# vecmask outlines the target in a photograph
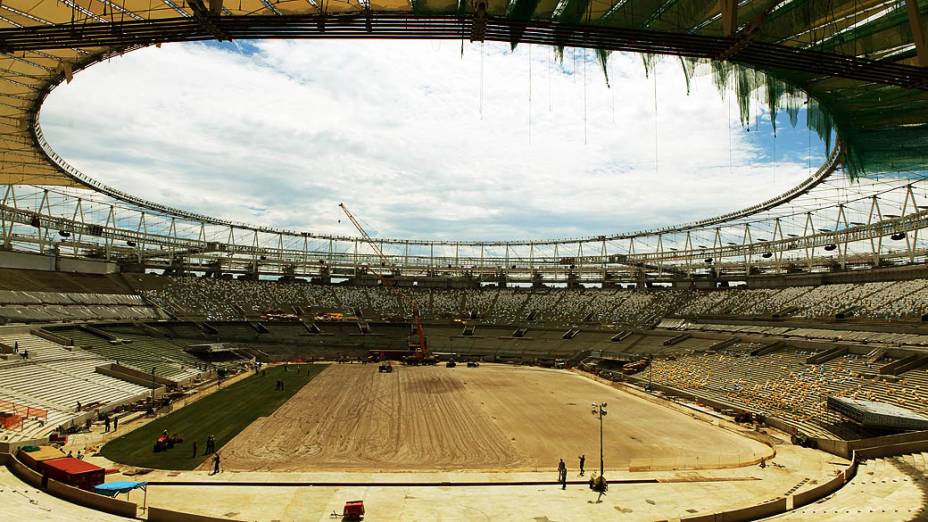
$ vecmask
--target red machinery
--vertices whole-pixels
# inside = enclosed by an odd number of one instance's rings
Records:
[[[362,520],[365,514],[365,510],[363,500],[357,500],[355,501],[347,501],[344,506],[343,511],[343,520]]]
[[[418,343],[411,343],[414,353],[414,357],[420,361],[431,358],[431,353],[428,347],[420,314],[418,308],[414,308],[413,312],[417,338]]]
[[[41,461],[39,470],[50,478],[68,485],[92,491],[94,486],[101,484],[105,481],[105,470],[102,468],[81,460],[67,457]]]
[[[408,350],[409,354],[402,358],[404,364],[411,365],[436,365],[436,360],[432,355],[428,347],[420,314],[417,308],[413,307],[413,312],[415,332],[415,339],[409,341]]]
[[[418,309],[413,303],[409,303],[412,308],[417,337],[417,341],[408,343],[412,355],[403,357],[404,362],[415,365],[426,365],[435,364],[435,360],[428,349],[420,314]],[[378,256],[381,260],[382,269],[395,273],[397,266],[386,256],[378,243],[373,240],[358,220],[342,202],[339,206],[353,225]],[[378,361],[387,358],[387,353],[393,351],[379,350]],[[402,293],[396,293],[397,297],[401,300],[406,300]],[[384,276],[377,270],[371,270],[379,276]],[[378,351],[369,352],[369,357],[374,356]]]

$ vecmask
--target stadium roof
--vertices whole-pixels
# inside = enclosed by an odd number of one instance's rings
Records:
[[[734,85],[744,117],[752,100],[765,101],[773,111],[784,108],[795,122],[802,107],[809,109],[809,125],[828,142],[833,129],[837,129],[851,174],[925,170],[928,160],[928,68],[922,17],[928,15],[928,1],[908,0],[536,0],[382,0],[333,2],[322,0],[212,0],[137,0],[41,1],[6,0],[0,6],[0,182],[37,185],[87,185],[68,170],[44,142],[36,122],[41,103],[52,88],[82,68],[115,54],[162,42],[254,38],[426,38],[488,40],[596,48],[604,61],[612,50],[642,51],[647,66],[654,54],[680,55],[683,73],[690,77],[699,63],[706,63],[720,86]]]

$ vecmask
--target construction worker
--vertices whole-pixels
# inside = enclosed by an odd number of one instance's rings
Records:
[[[585,456],[585,454],[582,454],[579,458],[579,467],[580,469],[579,476],[584,476]]]
[[[215,453],[213,457],[213,472],[210,474],[218,474],[220,471],[220,455],[219,453]]]
[[[566,489],[566,484],[567,468],[565,462],[561,458],[558,465],[558,480],[562,485],[562,489]]]

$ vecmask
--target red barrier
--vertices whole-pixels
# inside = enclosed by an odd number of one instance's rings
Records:
[[[0,400],[0,412],[8,414],[2,418],[2,424],[5,429],[12,430],[23,430],[24,420],[33,419],[47,421],[48,414],[47,410],[32,407],[15,403],[10,401]]]

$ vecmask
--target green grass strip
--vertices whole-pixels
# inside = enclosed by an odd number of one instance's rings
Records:
[[[183,470],[194,469],[210,456],[204,454],[207,436],[213,434],[216,440],[216,447],[220,448],[258,418],[272,413],[325,368],[325,365],[290,365],[287,372],[282,366],[266,369],[266,375],[257,374],[244,379],[107,443],[101,450],[102,455],[115,462],[128,465],[160,469]],[[153,451],[154,443],[163,430],[179,435],[184,441],[170,449],[157,453]],[[279,380],[284,381],[284,391],[277,391],[274,384]],[[197,457],[192,456],[192,442],[197,441]]]

